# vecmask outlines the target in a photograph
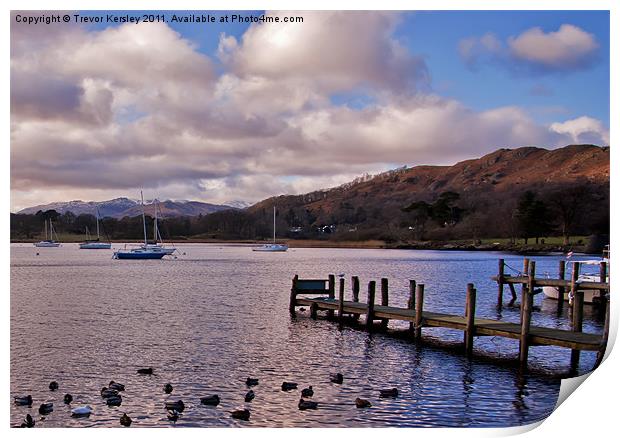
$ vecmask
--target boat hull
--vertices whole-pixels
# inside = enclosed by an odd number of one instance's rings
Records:
[[[587,289],[581,291],[584,296],[584,303],[589,304],[594,304],[600,300],[600,291]],[[559,291],[556,287],[548,286],[542,287],[545,297],[557,300],[559,295]],[[564,301],[569,301],[569,293],[565,291],[564,296]]]
[[[119,259],[134,259],[132,260],[141,259],[159,259],[163,258],[166,254],[157,252],[123,252],[119,251],[114,253],[114,258]]]
[[[286,252],[288,249],[288,245],[283,245],[274,244],[270,245],[266,245],[259,247],[254,248],[251,250],[258,252]]]
[[[34,243],[34,246],[37,247],[57,247],[61,246],[59,242],[43,241],[41,242]]]
[[[99,242],[87,242],[85,243],[81,243],[79,246],[80,249],[111,249],[111,243]]]

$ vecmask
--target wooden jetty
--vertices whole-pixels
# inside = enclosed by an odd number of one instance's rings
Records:
[[[290,315],[295,315],[297,306],[307,306],[310,310],[310,316],[316,319],[319,311],[326,311],[328,319],[335,319],[333,315],[337,314],[337,321],[343,322],[345,317],[351,317],[359,319],[361,315],[365,316],[364,326],[370,331],[375,330],[375,320],[381,321],[381,327],[386,328],[388,320],[408,321],[410,334],[416,340],[421,339],[423,327],[440,327],[463,331],[464,337],[464,351],[468,356],[473,353],[474,337],[487,336],[498,336],[519,341],[519,360],[522,366],[526,367],[530,346],[554,346],[572,349],[571,368],[575,370],[578,364],[580,351],[598,351],[601,361],[607,342],[607,329],[603,335],[582,333],[583,303],[583,292],[576,291],[573,318],[573,330],[564,330],[533,326],[531,324],[534,285],[541,285],[542,279],[535,279],[535,262],[528,262],[529,275],[523,289],[523,301],[520,324],[475,317],[476,303],[476,290],[473,284],[468,284],[465,293],[465,310],[463,315],[455,315],[424,310],[424,298],[425,288],[423,284],[416,284],[415,280],[409,281],[409,297],[407,308],[388,306],[389,291],[387,278],[381,280],[381,304],[375,304],[376,281],[369,281],[367,303],[359,302],[359,277],[352,277],[352,300],[345,300],[344,278],[340,278],[338,298],[336,296],[334,275],[329,275],[328,279],[300,279],[297,275],[293,278],[289,306]],[[508,282],[517,278],[508,279],[503,277],[504,284],[517,284]],[[610,289],[607,284],[597,284],[598,288]],[[576,287],[573,281],[572,287]]]

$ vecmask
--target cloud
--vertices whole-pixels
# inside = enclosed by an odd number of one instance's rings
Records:
[[[589,33],[578,27],[570,24],[562,24],[558,30],[546,33],[538,27],[531,28],[516,36],[511,36],[504,43],[491,33],[487,33],[480,37],[470,37],[461,40],[458,45],[458,50],[463,62],[474,70],[484,63],[492,63],[501,65],[515,72],[542,74],[546,73],[569,72],[583,70],[592,66],[597,59],[599,45],[594,35]]]
[[[601,144],[609,145],[609,130],[605,128],[601,121],[585,116],[583,116],[578,118],[566,121],[562,123],[558,122],[551,124],[550,129],[555,132],[568,135],[571,137],[573,143],[584,143]]]
[[[535,122],[527,111],[512,105],[478,112],[457,101],[423,91],[428,75],[424,61],[401,45],[394,36],[400,18],[395,13],[304,12],[304,25],[252,25],[240,39],[222,34],[217,52],[222,64],[215,68],[216,62],[165,24],[125,25],[96,31],[68,25],[65,31],[55,29],[49,40],[21,28],[11,28],[11,184],[13,205],[23,207],[37,202],[80,198],[100,200],[120,196],[132,196],[141,187],[157,197],[223,202],[233,199],[256,201],[275,194],[304,192],[340,184],[367,172],[374,173],[405,164],[449,164],[503,147],[534,145],[557,147],[588,136],[596,143],[609,138],[600,121],[568,121],[547,127]],[[475,41],[475,50],[501,52],[506,47],[491,34]],[[361,95],[366,104],[358,106],[334,104],[333,94]]]

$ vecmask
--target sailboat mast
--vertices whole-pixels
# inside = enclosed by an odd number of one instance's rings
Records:
[[[141,203],[142,209],[143,225],[144,237],[144,241],[145,247],[147,244],[146,223],[145,218],[145,212],[144,208],[143,193],[141,189]]]
[[[96,209],[96,219],[97,235],[97,239],[98,241],[100,237],[99,222],[99,215],[98,206]]]
[[[273,211],[273,241],[275,245],[276,239],[276,208],[274,204]]]
[[[158,202],[159,201],[155,200],[155,208],[154,227],[154,243],[157,243],[158,237],[158,219],[157,214]]]
[[[48,238],[47,221],[44,221],[44,239],[47,239]]]

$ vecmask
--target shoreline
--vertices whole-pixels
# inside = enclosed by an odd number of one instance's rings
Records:
[[[571,251],[578,253],[585,253],[586,246],[577,244],[567,246],[555,244],[532,244],[482,243],[476,244],[472,242],[454,241],[430,241],[408,242],[387,242],[380,240],[354,241],[305,240],[284,240],[280,242],[288,244],[289,248],[323,248],[346,249],[392,249],[415,250],[464,251],[495,251],[518,254],[541,253],[564,253]],[[247,240],[205,239],[182,239],[167,242],[171,244],[189,244],[202,243],[209,244],[262,245],[268,241]],[[111,240],[112,244],[141,244],[141,241]],[[11,240],[10,243],[30,244],[35,243],[37,239],[31,240]],[[83,239],[70,239],[60,243],[82,243]]]

